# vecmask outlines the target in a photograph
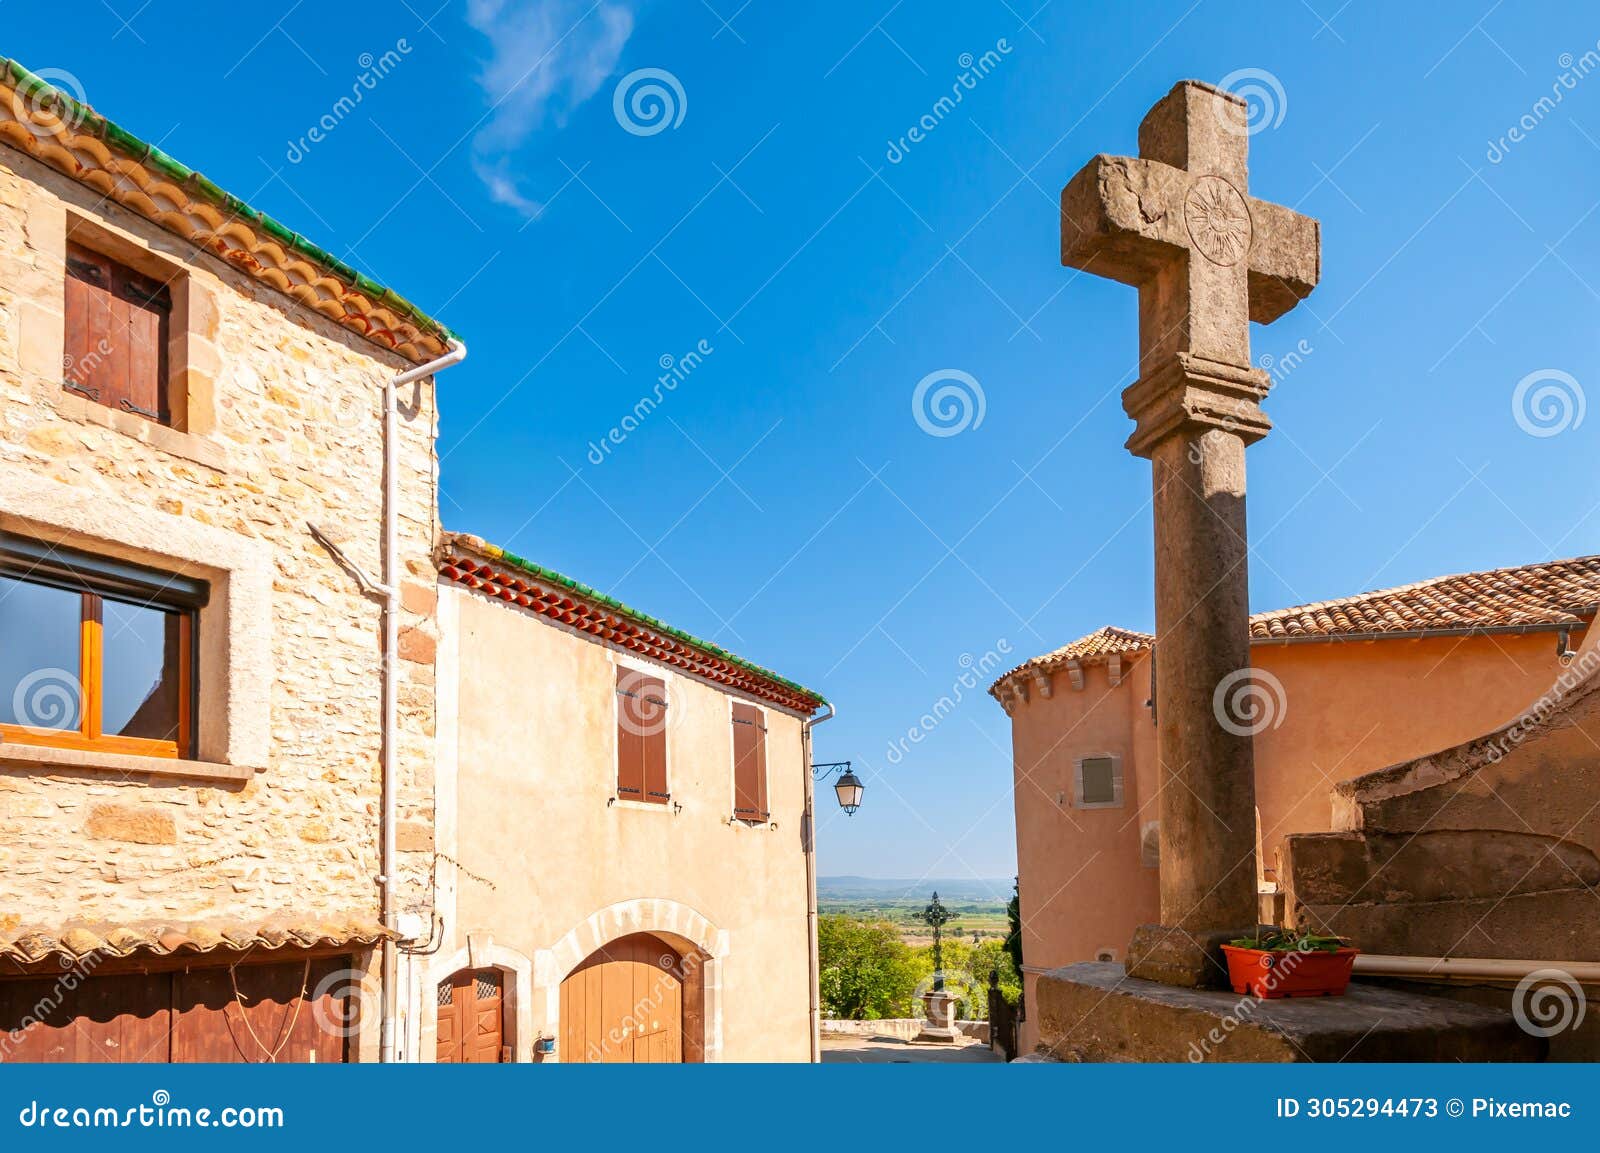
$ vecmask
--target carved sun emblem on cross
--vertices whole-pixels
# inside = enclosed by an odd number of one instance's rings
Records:
[[[1203,176],[1194,182],[1185,199],[1185,221],[1191,238],[1196,248],[1213,263],[1224,266],[1234,265],[1249,251],[1252,227],[1247,205],[1242,195],[1228,181],[1216,176]]]

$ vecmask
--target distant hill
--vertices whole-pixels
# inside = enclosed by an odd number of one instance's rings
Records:
[[[890,879],[852,876],[818,877],[817,886],[819,903],[870,903],[916,901],[926,902],[936,890],[944,902],[980,903],[1005,905],[1012,895],[1013,878],[988,879]]]

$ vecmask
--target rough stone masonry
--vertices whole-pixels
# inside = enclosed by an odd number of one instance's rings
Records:
[[[174,556],[183,547],[216,564],[196,542],[228,541],[242,555],[261,559],[235,576],[259,589],[260,618],[241,623],[260,634],[260,758],[240,765],[247,779],[221,783],[59,762],[19,761],[25,751],[0,747],[0,930],[83,921],[375,920],[378,912],[379,606],[307,534],[307,522],[316,522],[354,558],[375,573],[380,549],[382,456],[379,410],[382,382],[408,364],[11,148],[0,149],[0,527],[118,552],[137,534]],[[193,407],[187,432],[118,413],[62,390],[64,245],[71,225],[91,223],[129,251],[145,251],[168,264],[184,297],[190,347],[185,390]],[[434,412],[430,387],[402,397],[400,550],[405,572],[400,701],[401,908],[427,901],[433,821]],[[213,672],[201,693],[218,690],[214,735],[236,729],[253,705]],[[214,587],[219,614],[239,611],[243,587]],[[231,760],[201,722],[201,761]]]

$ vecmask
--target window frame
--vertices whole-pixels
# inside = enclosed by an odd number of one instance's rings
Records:
[[[771,803],[769,791],[770,774],[767,753],[767,738],[769,730],[767,709],[755,703],[729,697],[730,738],[730,782],[731,786],[730,811],[732,819],[753,826],[767,824],[771,819]],[[739,791],[738,724],[756,723],[760,750],[758,788],[757,794],[761,808],[757,815],[746,815],[739,809]],[[759,719],[755,722],[741,721],[736,714],[740,706],[754,711]]]
[[[11,744],[94,752],[108,752],[171,759],[193,759],[198,746],[199,682],[199,613],[209,598],[209,587],[205,582],[0,531],[0,576],[80,595],[78,728],[74,730],[57,730],[0,722],[0,741]],[[179,619],[178,670],[178,732],[176,741],[103,734],[104,668],[103,606],[106,600],[175,613]]]
[[[1080,756],[1074,759],[1074,807],[1084,810],[1122,808],[1125,804],[1124,776],[1122,766],[1122,759],[1117,753],[1099,752]],[[1108,801],[1086,801],[1084,795],[1084,766],[1087,761],[1108,760],[1111,764],[1113,798]]]

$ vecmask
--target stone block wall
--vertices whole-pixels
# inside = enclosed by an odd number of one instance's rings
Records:
[[[379,604],[313,540],[306,526],[314,522],[375,580],[382,576],[382,384],[409,364],[9,147],[0,147],[0,527],[152,564],[191,556],[204,573],[211,554],[236,554],[201,620],[200,762],[232,763],[233,781],[138,771],[141,766],[80,755],[70,764],[0,745],[0,930],[89,922],[377,918],[379,903],[381,613]],[[172,367],[188,399],[181,429],[168,429],[85,400],[61,389],[64,258],[67,233],[81,228],[113,249],[175,270],[173,325],[187,331]],[[401,393],[399,551],[404,569],[400,660],[400,908],[427,909],[432,858],[435,619],[431,553],[436,526],[435,412],[430,381]]]

